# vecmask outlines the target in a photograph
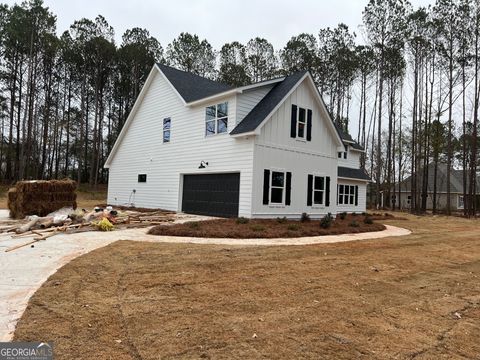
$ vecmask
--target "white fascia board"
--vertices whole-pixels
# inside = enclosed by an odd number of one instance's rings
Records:
[[[368,183],[373,181],[371,180],[363,179],[353,178],[337,176],[337,179],[349,180],[352,181],[364,182]]]

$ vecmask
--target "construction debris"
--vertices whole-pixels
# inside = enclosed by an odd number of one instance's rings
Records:
[[[45,216],[30,215],[21,220],[8,220],[0,221],[0,236],[6,235],[12,238],[20,238],[34,236],[33,240],[9,248],[4,251],[9,252],[33,244],[38,241],[41,241],[58,234],[69,234],[92,231],[111,231],[117,229],[123,229],[135,227],[147,227],[173,221],[171,213],[163,211],[158,211],[142,212],[134,210],[116,210],[109,206],[103,207],[95,207],[91,212],[84,209],[75,209],[72,207],[64,207],[56,211],[49,213]]]

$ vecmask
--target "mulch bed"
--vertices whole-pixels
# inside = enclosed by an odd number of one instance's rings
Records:
[[[194,222],[188,222],[183,224],[167,225],[160,225],[153,228],[149,231],[149,234],[156,235],[190,237],[211,238],[291,238],[315,236],[344,234],[380,231],[385,229],[384,225],[377,223],[368,224],[364,223],[365,216],[348,214],[343,220],[338,216],[327,229],[321,228],[319,220],[313,220],[302,222],[293,220],[279,219],[223,219]],[[378,214],[369,218],[374,219],[393,219],[393,216],[386,216]]]

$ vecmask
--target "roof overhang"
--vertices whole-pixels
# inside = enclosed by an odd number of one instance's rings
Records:
[[[194,101],[186,103],[184,104],[188,107],[197,106],[214,101],[219,99],[237,94],[240,94],[247,91],[262,87],[277,83],[282,81],[286,78],[284,77],[278,78],[261,82],[254,84],[244,86],[229,90],[204,98]]]
[[[368,183],[373,181],[370,179],[365,179],[353,178],[347,177],[337,176],[338,179],[341,179],[353,181],[365,182]]]

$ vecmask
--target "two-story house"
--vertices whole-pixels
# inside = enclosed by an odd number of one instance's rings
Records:
[[[362,150],[351,138],[336,129],[309,71],[298,72],[288,76],[235,88],[160,64],[155,64],[105,164],[109,171],[108,203],[114,205],[133,205],[139,207],[156,208],[215,216],[267,218],[283,216],[297,218],[304,212],[317,218],[329,212],[335,214],[340,211],[365,211],[367,175],[359,167],[359,155]]]

